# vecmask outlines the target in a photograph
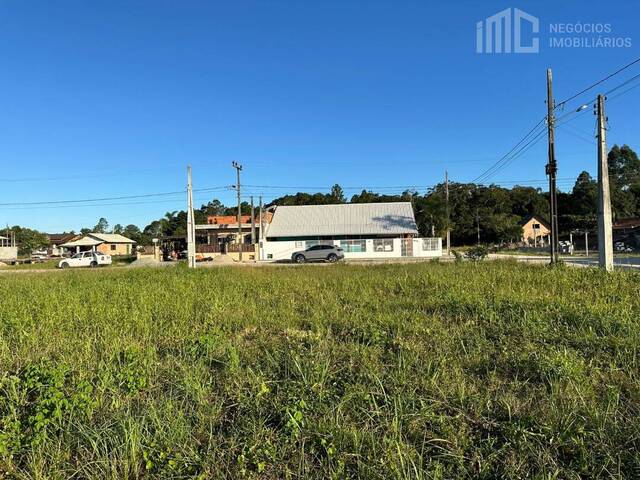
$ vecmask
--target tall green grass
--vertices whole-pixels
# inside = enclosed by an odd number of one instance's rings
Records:
[[[432,264],[282,268],[156,269],[77,271],[46,274],[2,275],[0,283],[0,478],[40,479],[85,478],[133,479],[138,478],[418,478],[637,478],[640,473],[640,318],[640,277],[629,272],[606,275],[591,269],[546,268],[503,262],[480,264]]]

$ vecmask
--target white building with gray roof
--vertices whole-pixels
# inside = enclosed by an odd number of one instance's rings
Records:
[[[276,206],[271,223],[266,228],[261,240],[260,260],[288,260],[293,252],[305,249],[317,244],[332,244],[342,248],[346,258],[441,257],[441,238],[419,238],[412,206],[410,202],[388,202],[386,203],[365,203],[297,206]]]

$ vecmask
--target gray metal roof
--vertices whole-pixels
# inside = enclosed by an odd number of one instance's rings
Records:
[[[370,235],[418,234],[412,207],[410,202],[392,202],[388,203],[367,203],[299,206],[278,206],[266,233],[266,237],[294,237],[317,236]]]

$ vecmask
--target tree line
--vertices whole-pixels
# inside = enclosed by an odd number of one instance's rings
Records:
[[[500,243],[520,240],[522,231],[521,222],[529,216],[536,215],[549,219],[549,194],[542,189],[529,186],[502,187],[498,185],[482,185],[454,182],[449,184],[449,199],[447,216],[446,185],[442,182],[423,194],[408,190],[398,195],[387,195],[364,190],[348,199],[353,203],[408,201],[412,203],[420,236],[443,236],[449,227],[453,245],[473,244],[477,241],[479,229],[481,243]],[[640,161],[637,154],[627,145],[620,146],[614,145],[608,154],[613,219],[640,216]],[[585,170],[578,175],[571,192],[558,192],[559,234],[568,236],[571,231],[597,231],[598,190],[597,181]],[[295,205],[341,203],[348,201],[339,185],[335,185],[330,193],[298,193],[281,197],[271,203],[278,205]]]
[[[329,193],[315,193],[299,192],[274,199],[269,205],[298,205],[408,201],[412,204],[420,236],[443,236],[449,227],[453,245],[471,244],[476,243],[479,229],[481,243],[500,243],[520,240],[522,219],[532,215],[539,215],[548,220],[549,208],[548,192],[529,186],[502,187],[498,185],[482,185],[452,182],[449,186],[449,201],[447,207],[445,183],[440,183],[424,193],[408,190],[398,194],[383,194],[366,190],[347,198],[340,185],[334,185]],[[640,216],[640,158],[628,145],[614,145],[608,155],[612,208],[614,219]],[[579,174],[571,191],[558,193],[559,229],[562,236],[572,231],[597,230],[598,182],[585,170]],[[93,228],[82,228],[80,233],[119,233],[135,241],[140,245],[150,244],[153,238],[186,237],[187,214],[185,210],[168,211],[162,218],[152,221],[142,229],[132,224],[126,225],[116,224],[111,227],[105,218],[101,218]],[[16,226],[11,228],[22,251],[28,252],[48,244],[46,235],[31,229]],[[194,210],[196,224],[204,224],[210,215],[237,215],[237,205],[226,206],[216,198]],[[241,206],[242,215],[250,214],[250,204],[244,201]]]

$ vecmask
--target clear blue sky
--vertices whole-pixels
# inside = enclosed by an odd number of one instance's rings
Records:
[[[267,199],[310,186],[425,186],[441,181],[446,168],[454,181],[470,181],[509,150],[545,113],[545,68],[553,67],[556,97],[559,101],[640,56],[637,4],[627,1],[600,3],[583,1],[438,1],[215,2],[211,1],[37,1],[3,0],[0,4],[0,194],[1,202],[30,202],[109,197],[184,190],[186,164],[194,165],[194,188],[225,186],[235,181],[232,159],[244,163],[243,182],[250,185],[300,186],[287,191],[252,186],[246,193],[264,193]],[[0,207],[0,224],[19,224],[51,232],[92,227],[102,215],[113,223],[144,225],[168,211],[184,208],[184,195],[100,203],[92,206]],[[476,22],[508,7],[517,7],[540,18],[540,54],[476,54]],[[593,115],[589,112],[557,132],[560,179],[574,177],[583,169],[596,172]],[[548,48],[549,23],[611,23],[613,36],[632,38],[630,48]],[[609,103],[609,143],[627,143],[640,151],[640,87]],[[546,146],[544,139],[490,180],[498,182],[545,180]],[[232,204],[235,192],[223,190],[194,195],[198,205],[213,197]],[[640,63],[608,82],[599,91],[640,73]],[[560,187],[567,190],[571,181],[560,180]]]

